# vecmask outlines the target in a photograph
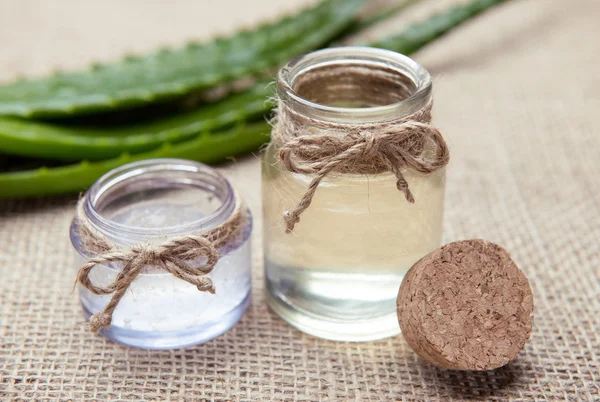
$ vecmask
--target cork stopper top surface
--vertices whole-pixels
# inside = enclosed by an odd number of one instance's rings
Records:
[[[400,289],[397,302],[399,322],[405,339],[420,356],[439,367],[463,370],[488,370],[503,366],[517,355],[531,335],[533,318],[533,295],[527,278],[515,264],[506,250],[493,243],[477,239],[450,243],[432,252],[416,263],[406,275]]]

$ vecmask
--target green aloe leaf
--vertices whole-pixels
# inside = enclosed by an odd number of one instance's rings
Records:
[[[162,118],[147,124],[133,124],[110,128],[80,126],[68,127],[58,124],[38,123],[0,116],[0,151],[21,155],[52,159],[65,160],[87,159],[94,160],[114,157],[124,152],[136,153],[154,148],[165,142],[177,143],[192,137],[205,130],[217,130],[241,120],[249,120],[268,112],[272,106],[265,99],[271,92],[266,89],[268,83],[259,83],[248,90],[231,96],[222,101],[187,112],[182,112]],[[507,0],[477,0],[434,16],[423,22],[412,25],[401,34],[388,37],[373,45],[409,55],[483,11],[494,5]]]
[[[271,109],[272,105],[267,99],[269,92],[268,83],[260,83],[245,91],[231,95],[223,100],[189,111],[180,112],[158,118],[146,123],[131,123],[112,127],[77,125],[73,126],[32,121],[8,117],[0,117],[0,151],[11,154],[67,161],[86,159],[91,160],[98,160],[116,157],[124,152],[137,153],[153,149],[166,142],[177,143],[191,138],[203,132],[219,130],[238,122],[246,121],[263,115]]]
[[[215,134],[206,133],[186,142],[174,145],[167,143],[152,151],[132,155],[124,154],[117,158],[95,162],[85,161],[72,165],[38,169],[0,174],[0,198],[33,196],[38,195],[47,195],[78,192],[85,189],[95,182],[103,174],[121,165],[139,160],[154,158],[178,158],[189,159],[207,163],[216,163],[236,155],[244,154],[256,149],[269,140],[270,127],[265,121],[251,124],[238,126],[228,131]]]
[[[424,21],[411,25],[400,34],[389,36],[372,45],[372,46],[381,48],[390,49],[403,54],[410,54],[439,38],[481,13],[496,5],[508,1],[506,0],[474,0],[470,2],[450,9],[435,15]]]
[[[97,66],[87,71],[56,74],[50,77],[36,80],[22,80],[0,87],[0,115],[11,115],[30,118],[35,117],[56,117],[94,113],[143,105],[183,95],[190,92],[213,87],[248,75],[263,71],[270,66],[276,66],[291,58],[319,47],[329,42],[352,23],[365,0],[326,0],[315,7],[282,19],[275,23],[262,26],[254,30],[200,44],[193,43],[179,49],[167,49],[142,57],[132,57],[116,63]]]
[[[25,171],[0,173],[0,198],[68,193],[77,192],[89,186],[102,174],[123,164],[142,159],[164,157],[180,157],[210,163],[219,161],[233,155],[251,152],[267,141],[270,128],[266,123],[256,123],[243,127],[239,127],[224,133],[207,134],[180,142],[174,145],[167,144],[155,150],[133,155],[125,154],[117,158],[96,162],[82,162],[74,165],[34,169]],[[376,46],[408,54],[417,50],[480,13],[491,7],[508,0],[475,0],[465,5],[453,8],[418,24],[413,25],[401,34],[386,38],[378,42]],[[264,95],[257,94],[256,100],[265,101]],[[169,139],[175,141],[177,135]],[[57,130],[59,136],[61,131]]]

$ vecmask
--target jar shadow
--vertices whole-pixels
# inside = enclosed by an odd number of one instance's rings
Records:
[[[444,390],[448,393],[448,397],[471,400],[470,399],[482,400],[481,398],[504,396],[508,393],[518,384],[523,383],[526,370],[521,360],[523,360],[518,358],[504,366],[494,370],[480,371],[463,371],[437,368],[419,358],[419,370],[430,375],[423,375],[424,381],[429,382],[430,389]]]

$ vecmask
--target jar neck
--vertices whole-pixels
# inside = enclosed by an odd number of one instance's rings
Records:
[[[84,196],[83,207],[84,215],[90,225],[118,246],[130,246],[136,244],[160,241],[166,238],[193,233],[201,233],[220,225],[229,218],[237,206],[238,201],[229,182],[215,170],[205,165],[185,160],[173,159],[152,159],[129,164],[110,172],[99,179]],[[163,203],[168,202],[170,192],[181,192],[191,188],[194,192],[187,196],[190,200],[185,201],[190,205],[200,204],[200,197],[212,200],[201,207],[193,207],[197,210],[188,221],[183,213],[179,213],[175,203],[171,212],[166,208],[149,210],[149,214],[155,214],[150,220],[146,219],[133,218],[128,221],[115,217],[126,215],[128,210],[141,209],[147,200],[162,192]],[[160,213],[172,214],[171,218],[159,217]],[[157,221],[165,224],[156,225]]]
[[[319,122],[340,125],[375,125],[396,120],[406,119],[424,109],[430,104],[432,97],[432,87],[430,74],[420,65],[406,56],[387,50],[364,47],[343,47],[320,50],[293,60],[280,70],[277,81],[277,89],[280,102],[279,107],[280,114],[288,113],[306,120],[309,126],[318,126]]]

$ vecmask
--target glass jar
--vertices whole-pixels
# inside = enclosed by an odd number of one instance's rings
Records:
[[[227,220],[235,210],[239,201],[228,181],[215,170],[203,164],[177,159],[156,159],[132,163],[113,170],[99,179],[84,196],[83,213],[88,224],[114,244],[122,248],[144,243],[159,243],[168,238],[194,233],[199,234],[218,226]],[[239,320],[249,305],[251,285],[251,257],[250,240],[252,219],[248,210],[247,221],[236,238],[228,242],[220,251],[221,257],[209,276],[216,290],[215,294],[199,291],[197,287],[157,268],[149,266],[134,280],[114,311],[110,327],[101,330],[102,334],[110,339],[124,344],[147,349],[167,349],[183,347],[207,341],[225,332]],[[110,300],[111,295],[96,295],[78,283],[80,299],[86,317],[102,311]],[[122,265],[111,263],[95,266],[90,275],[91,282],[99,286],[107,286],[114,281]],[[75,219],[71,226],[71,241],[77,252],[77,266],[81,266],[92,255],[84,246],[77,227],[78,223]]]
[[[294,207],[305,192],[314,175],[288,172],[278,159],[278,145],[272,141],[263,156],[264,252],[268,303],[273,310],[292,325],[307,333],[332,340],[363,341],[385,338],[400,333],[396,311],[396,300],[399,287],[406,272],[416,261],[440,245],[441,239],[444,195],[444,168],[426,175],[405,168],[402,172],[416,201],[412,205],[396,187],[396,176],[390,172],[374,174],[333,173],[326,176],[317,189],[312,202],[291,234],[286,234],[281,213]],[[346,47],[321,50],[293,60],[279,72],[277,80],[280,114],[284,108],[315,123],[305,126],[306,133],[323,133],[318,122],[365,126],[404,119],[421,110],[431,101],[432,91],[431,77],[423,67],[408,57],[386,50],[362,47]]]

